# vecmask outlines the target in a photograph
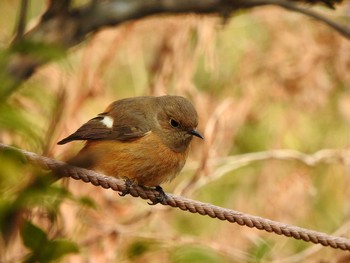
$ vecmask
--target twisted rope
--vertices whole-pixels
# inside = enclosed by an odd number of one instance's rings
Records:
[[[350,240],[345,238],[333,236],[320,232],[310,230],[290,225],[251,215],[201,202],[170,194],[167,194],[167,199],[161,201],[160,204],[178,208],[182,210],[224,220],[244,226],[255,228],[280,235],[291,237],[296,239],[332,247],[332,248],[346,250],[350,251]],[[77,180],[81,180],[87,183],[89,182],[96,186],[100,186],[106,189],[111,188],[112,190],[122,192],[126,190],[125,181],[100,174],[90,170],[67,165],[66,163],[48,158],[34,153],[19,149],[0,143],[0,149],[5,150],[14,150],[20,152],[31,163],[44,169],[53,171],[63,177],[71,177]],[[147,199],[154,203],[158,202],[157,196],[160,195],[158,191],[151,189],[146,189],[139,186],[130,186],[130,195]]]

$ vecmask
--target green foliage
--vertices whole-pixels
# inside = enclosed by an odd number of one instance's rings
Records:
[[[23,262],[49,262],[58,259],[67,254],[78,251],[78,246],[73,242],[65,239],[60,236],[53,238],[49,238],[47,229],[42,229],[25,219],[29,213],[34,209],[38,209],[46,218],[50,226],[56,224],[59,213],[59,207],[65,199],[69,199],[83,205],[93,206],[93,203],[87,197],[75,198],[65,189],[52,182],[53,175],[48,173],[44,173],[36,168],[30,166],[22,155],[18,151],[9,149],[0,151],[0,161],[1,165],[0,176],[0,238],[5,246],[9,246],[14,238],[17,231],[21,228],[21,236],[23,244],[31,251]]]
[[[206,248],[199,247],[193,246],[190,246],[186,247],[180,247],[176,249],[171,253],[170,258],[170,262],[175,263],[200,263],[204,262],[209,263],[222,263],[229,262],[222,256]]]
[[[38,43],[33,41],[27,40],[23,40],[11,46],[10,53],[14,53],[16,54],[20,53],[22,55],[29,55],[35,57],[38,61],[42,61],[45,62],[49,60],[62,58],[65,54],[66,53],[64,48],[51,45],[43,43]]]
[[[4,102],[10,95],[18,89],[23,79],[31,76],[35,70],[27,66],[31,65],[36,67],[47,62],[52,60],[56,60],[62,58],[66,53],[65,49],[62,47],[50,44],[40,43],[33,41],[28,40],[26,41],[21,41],[11,46],[8,50],[4,51],[0,51],[0,81],[1,85],[0,92],[0,102]],[[30,65],[25,65],[29,68],[24,71],[21,67],[21,63],[20,65],[18,56],[23,56],[23,60],[26,56],[29,61]]]
[[[0,128],[3,132],[7,132],[12,134],[16,134],[29,145],[34,145],[40,142],[39,137],[39,133],[38,126],[33,123],[30,117],[26,111],[18,108],[13,105],[6,103],[2,103],[0,106]]]
[[[19,54],[24,55],[30,55],[32,59],[30,63],[39,64],[50,60],[62,58],[66,51],[61,47],[49,44],[39,43],[34,40],[19,41],[18,43],[10,45],[13,40],[12,32],[16,25],[21,3],[20,1],[13,1],[3,0],[0,4],[0,26],[3,30],[1,31],[0,40],[0,105],[7,100],[11,94],[20,88],[21,80],[22,75],[29,76],[34,72],[31,70],[24,72],[19,58]],[[42,13],[46,6],[44,1],[28,1],[27,18],[27,22],[34,18],[37,19]],[[13,69],[14,65],[17,69]],[[7,49],[3,47],[9,47]]]
[[[265,257],[268,256],[272,246],[269,244],[268,240],[262,240],[256,244],[249,249],[249,252],[250,258],[249,262],[253,263],[260,262],[268,261],[268,258]]]
[[[194,221],[194,215],[188,213],[184,213],[178,212],[174,214],[173,220],[174,224],[173,225],[176,230],[180,233],[186,235],[186,234],[194,236],[209,236],[214,233],[216,233],[219,223],[210,219],[210,218],[195,215],[196,217]]]
[[[135,260],[141,257],[145,254],[153,249],[155,249],[154,248],[156,244],[151,240],[136,240],[136,241],[129,245],[126,252],[126,256],[131,260]]]
[[[68,254],[78,252],[78,247],[75,243],[68,240],[62,239],[49,239],[46,232],[37,226],[30,222],[26,221],[23,226],[21,232],[22,239],[24,244],[30,251],[26,258],[24,262],[28,263],[37,262],[50,262],[58,259]]]

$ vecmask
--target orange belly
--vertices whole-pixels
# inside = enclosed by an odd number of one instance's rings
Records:
[[[179,153],[172,151],[162,143],[157,135],[151,133],[143,137],[132,141],[89,141],[75,159],[82,164],[81,160],[89,160],[88,164],[83,166],[108,175],[119,178],[128,178],[140,185],[147,186],[157,186],[164,182],[172,180],[182,169],[186,160],[189,147],[185,152]]]

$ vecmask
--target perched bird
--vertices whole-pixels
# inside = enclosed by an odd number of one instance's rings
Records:
[[[73,158],[67,163],[101,172],[107,175],[119,178],[124,178],[128,181],[145,187],[156,187],[165,182],[170,181],[182,170],[187,158],[191,141],[194,136],[204,139],[196,129],[198,122],[198,115],[192,104],[185,98],[171,95],[157,97],[148,96],[129,98],[116,101],[109,105],[105,111],[81,126],[78,130],[66,138],[57,143],[61,145],[76,140],[85,140],[87,145]]]

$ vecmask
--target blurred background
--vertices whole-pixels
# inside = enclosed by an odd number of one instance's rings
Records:
[[[185,96],[193,102],[199,114],[199,129],[205,137],[204,141],[194,139],[189,159],[182,173],[172,183],[162,186],[166,191],[227,208],[310,229],[346,237],[350,236],[349,208],[350,78],[350,42],[328,27],[303,15],[272,7],[265,7],[236,13],[226,22],[220,17],[208,15],[155,16],[101,31],[82,44],[69,50],[67,56],[42,67],[5,102],[0,105],[0,142],[62,160],[77,153],[84,143],[76,142],[61,146],[56,145],[57,141],[71,133],[114,101],[126,97],[169,94]],[[17,155],[1,152],[0,157],[0,226],[3,234],[0,243],[0,262],[22,262],[36,253],[27,238],[43,235],[49,240],[65,240],[66,248],[80,251],[58,259],[63,262],[334,262],[349,262],[348,253],[189,213],[161,206],[150,206],[143,200],[130,197],[119,197],[116,192],[95,187],[80,181],[64,180],[51,185],[45,181],[46,173],[24,163]],[[0,4],[0,49],[6,49],[11,41],[20,1],[2,0]],[[315,9],[338,21],[349,22],[347,3],[332,11],[321,6]],[[29,26],[34,25],[45,9],[44,1],[31,1],[29,9]]]

